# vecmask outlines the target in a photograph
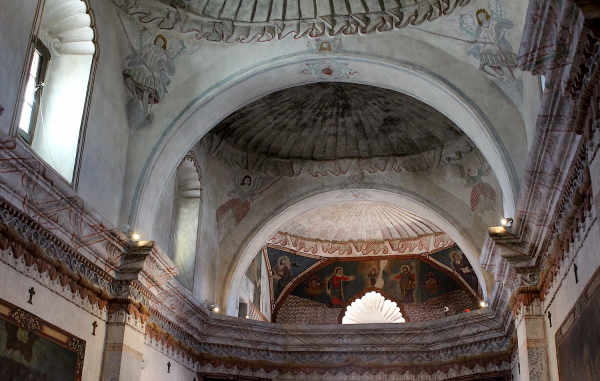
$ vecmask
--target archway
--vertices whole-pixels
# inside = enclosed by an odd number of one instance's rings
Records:
[[[308,64],[322,62],[324,58],[310,53],[301,56],[287,57],[258,64],[249,69],[232,76],[204,92],[186,106],[170,124],[152,150],[144,165],[133,193],[128,223],[144,236],[150,236],[155,213],[163,187],[164,179],[169,177],[182,157],[181,152],[186,152],[222,119],[241,107],[265,95],[281,89],[319,81],[319,77],[298,76],[299,69]],[[440,111],[460,127],[479,148],[494,171],[502,189],[505,215],[514,215],[514,202],[518,188],[516,172],[504,143],[495,127],[479,107],[453,84],[435,73],[406,61],[390,60],[357,53],[334,57],[337,62],[352,67],[359,72],[366,73],[360,80],[348,77],[336,80],[380,87],[406,93],[426,103]]]
[[[475,270],[484,295],[487,295],[486,282],[478,260],[475,247],[472,243],[462,235],[448,217],[444,216],[444,211],[436,209],[434,205],[429,205],[408,196],[388,191],[371,189],[367,190],[344,189],[325,192],[317,195],[299,200],[295,203],[278,214],[258,228],[257,232],[249,239],[245,247],[239,249],[236,255],[237,259],[232,270],[226,281],[225,291],[227,295],[221,295],[221,305],[227,305],[227,314],[237,316],[238,291],[247,268],[256,254],[281,226],[308,211],[324,206],[347,201],[346,194],[358,193],[362,195],[359,199],[367,198],[371,201],[397,206],[405,209],[420,216],[436,225],[449,235],[465,254]]]

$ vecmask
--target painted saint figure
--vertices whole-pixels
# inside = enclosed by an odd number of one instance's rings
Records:
[[[452,251],[450,255],[452,259],[452,265],[455,272],[476,292],[478,292],[478,278],[468,260],[464,259],[463,255],[456,251]]]
[[[158,104],[164,97],[170,82],[169,76],[174,75],[175,71],[174,60],[167,48],[167,42],[165,36],[158,34],[153,43],[142,47],[141,49],[137,50],[131,45],[129,46],[133,53],[126,57],[128,61],[128,68],[123,71],[124,80],[133,97],[133,101],[142,101],[144,112],[147,118],[150,114],[149,105],[154,104]]]
[[[378,272],[376,268],[372,268],[371,272],[367,275],[369,279],[370,283],[372,287],[375,287],[378,277]]]
[[[289,257],[285,256],[281,256],[278,260],[278,265],[272,269],[272,274],[274,286],[274,294],[276,299],[280,294],[290,282],[292,278],[292,267],[301,267],[296,264],[290,261]]]
[[[351,281],[356,278],[353,276],[347,276],[343,275],[343,267],[337,267],[334,272],[334,274],[330,276],[325,278],[326,286],[326,293],[330,296],[331,300],[330,306],[341,307],[345,302],[344,294],[343,289],[343,281]]]
[[[414,292],[416,287],[415,278],[415,274],[411,273],[408,266],[403,266],[401,269],[401,273],[395,276],[394,279],[400,279],[399,283],[401,294],[400,303],[414,303]]]

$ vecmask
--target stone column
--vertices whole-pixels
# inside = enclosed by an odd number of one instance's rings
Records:
[[[545,322],[543,314],[542,304],[537,294],[521,294],[519,298],[519,305],[515,319],[518,339],[518,347],[521,381],[549,381],[549,369]]]
[[[133,283],[139,276],[144,267],[145,261],[154,247],[153,242],[130,242],[121,265],[117,270],[116,282],[120,285],[123,297],[116,298],[109,303],[101,381],[141,381],[144,342],[146,327],[146,323],[149,313],[144,305],[135,299],[139,299],[139,293],[133,288]]]

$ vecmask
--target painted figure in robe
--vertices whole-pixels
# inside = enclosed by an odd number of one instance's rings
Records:
[[[147,117],[150,114],[149,105],[154,104],[158,104],[164,97],[170,82],[169,76],[175,75],[175,67],[173,58],[170,51],[167,50],[167,42],[165,37],[161,35],[157,35],[153,43],[142,47],[141,49],[137,50],[131,45],[129,46],[133,53],[126,57],[129,67],[123,71],[124,80],[133,97],[133,101],[142,101],[144,112]]]
[[[400,302],[405,303],[414,303],[414,292],[416,288],[415,279],[415,274],[411,273],[408,266],[403,266],[400,273],[393,278],[399,279],[399,284],[401,293]]]
[[[344,276],[342,267],[337,267],[334,272],[334,274],[326,278],[325,277],[326,285],[326,293],[330,296],[331,300],[330,306],[341,307],[345,302],[343,287],[343,281],[351,281],[356,278],[353,276]]]
[[[454,271],[476,292],[478,291],[478,278],[468,260],[464,259],[463,255],[456,251],[450,252],[450,254]]]

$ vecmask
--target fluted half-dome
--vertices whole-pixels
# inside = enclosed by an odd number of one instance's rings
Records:
[[[396,303],[386,299],[378,292],[372,291],[367,293],[361,298],[356,300],[349,305],[342,320],[342,324],[359,324],[382,323],[404,323],[405,320],[402,316],[400,309]]]
[[[445,116],[430,106],[408,95],[387,89],[355,84],[325,82],[290,88],[270,94],[240,109],[219,123],[211,132],[233,148],[252,154],[281,159],[329,160],[348,158],[367,158],[387,156],[409,156],[448,145],[467,136]]]
[[[300,237],[311,240],[339,242],[381,242],[400,239],[408,239],[443,232],[437,226],[417,215],[396,206],[370,201],[355,201],[333,204],[310,211],[294,219],[282,227],[280,231],[296,237]]]

